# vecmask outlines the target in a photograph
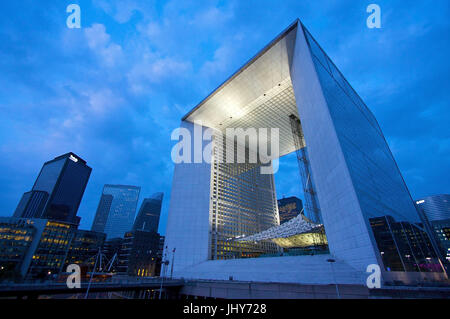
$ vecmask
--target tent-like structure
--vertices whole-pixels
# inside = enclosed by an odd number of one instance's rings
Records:
[[[299,215],[285,223],[268,229],[259,233],[244,237],[234,238],[235,241],[256,242],[267,240],[271,240],[280,246],[284,248],[305,247],[321,245],[327,245],[327,241],[322,224],[315,224],[309,221],[303,214],[299,214]]]

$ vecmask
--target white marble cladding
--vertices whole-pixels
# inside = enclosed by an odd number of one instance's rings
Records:
[[[188,266],[202,262],[208,259],[210,237],[210,193],[211,165],[205,162],[201,163],[194,163],[192,151],[192,163],[187,163],[175,164],[166,234],[164,254],[163,256],[172,263],[172,259],[173,249],[176,249],[174,256],[174,270],[182,269]],[[182,122],[180,127],[187,128],[191,133],[192,142],[191,145],[194,145],[194,128],[195,126],[203,132],[206,128],[187,122]],[[203,141],[203,147],[210,141]],[[166,274],[170,273],[171,264],[170,266]]]
[[[365,270],[368,265],[377,263],[373,245],[370,239],[366,225],[339,142],[327,104],[323,95],[321,87],[304,34],[299,27],[298,31],[291,70],[291,77],[304,135],[307,146],[311,169],[320,203],[323,221],[331,253],[344,260],[352,266],[361,271]]]
[[[313,284],[330,284],[334,283],[343,284],[365,284],[368,274],[358,271],[342,260],[336,260],[333,264],[326,260],[333,258],[329,255],[316,255],[314,256],[298,256],[276,257],[245,259],[236,259],[207,261],[193,267],[187,268],[180,272],[173,273],[176,278],[193,279],[218,280],[229,280],[231,276],[233,280],[241,281],[264,282],[292,283]]]

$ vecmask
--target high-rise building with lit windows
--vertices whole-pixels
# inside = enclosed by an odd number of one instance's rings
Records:
[[[445,266],[450,270],[450,194],[440,194],[426,197],[416,200],[416,207],[422,214],[431,236],[433,236],[436,241],[437,249],[440,251],[442,258],[446,260]]]
[[[160,236],[157,232],[151,231],[134,230],[126,233],[123,239],[121,248],[119,252],[117,267],[118,272],[125,273],[131,276],[146,277],[155,276],[157,271],[159,271],[160,260],[158,257]]]
[[[23,279],[26,275],[33,259],[34,253],[41,239],[42,234],[48,221],[44,219],[31,219],[8,217],[0,217],[0,281],[7,279]]]
[[[440,221],[450,219],[450,194],[441,194],[439,195],[435,195],[426,197],[416,200],[416,206],[425,213],[426,216],[429,221]]]

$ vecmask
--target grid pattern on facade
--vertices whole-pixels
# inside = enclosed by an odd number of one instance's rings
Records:
[[[227,128],[241,128],[245,129],[252,128],[279,128],[279,143],[280,155],[287,154],[296,150],[296,146],[292,136],[289,115],[294,114],[298,116],[297,108],[293,90],[292,84],[289,78],[279,86],[275,87],[271,98],[264,101],[245,116],[238,119],[231,118],[224,121],[218,126],[224,135]],[[268,149],[270,154],[271,136],[268,133]]]
[[[290,77],[288,52],[289,42],[293,41],[294,32],[280,40],[260,56],[245,67],[245,69],[241,70],[227,83],[220,87],[206,99],[202,102],[189,114],[184,119],[192,122],[198,119],[202,119],[205,126],[217,128],[223,119],[227,119],[231,116],[236,118],[244,116],[250,110],[251,102],[256,102],[255,107],[266,97],[262,94],[275,87]]]
[[[254,234],[279,224],[277,205],[273,175],[260,174],[260,164],[242,163],[225,163],[225,149],[226,141],[215,135],[212,166],[211,199],[210,211],[211,225],[211,259],[250,258],[269,253],[275,253],[279,250],[276,245],[267,241],[258,243],[236,242],[229,241],[230,238]]]
[[[428,236],[422,229],[419,217],[408,190],[381,130],[375,118],[359,96],[335,65],[305,28],[305,35],[312,54],[312,58],[334,126],[363,215],[370,226],[386,271],[400,271],[441,272],[442,268],[440,262],[431,246]]]
[[[107,219],[104,227],[104,231],[107,235],[108,238],[121,237],[132,228],[140,191],[140,187],[121,185],[104,185],[103,194],[108,194],[113,196],[112,202],[111,202]]]
[[[293,114],[298,117],[298,113],[290,76],[289,59],[289,54],[292,50],[294,44],[296,31],[290,31],[281,38],[275,44],[249,63],[228,81],[221,86],[183,118],[191,123],[196,123],[225,132],[225,128],[280,128],[280,157],[296,150],[289,124],[289,116]]]
[[[68,249],[74,234],[75,226],[70,224],[51,221],[48,221],[42,235],[38,246],[33,256],[32,262],[28,272],[30,275],[40,277],[59,273],[64,263]]]

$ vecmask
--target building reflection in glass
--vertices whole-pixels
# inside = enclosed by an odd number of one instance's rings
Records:
[[[434,251],[428,236],[420,223],[417,224],[403,221],[398,222],[391,216],[388,215],[369,219],[372,230],[386,271],[430,272],[443,272],[441,264]]]

